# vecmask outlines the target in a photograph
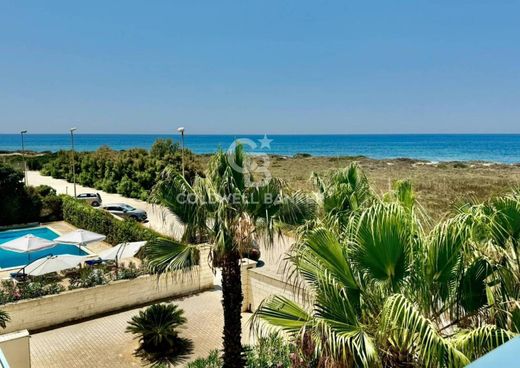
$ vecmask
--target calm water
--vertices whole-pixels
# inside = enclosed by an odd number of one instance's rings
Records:
[[[186,147],[197,153],[212,153],[220,147],[227,149],[236,138],[249,138],[250,151],[286,155],[293,155],[297,153],[307,153],[317,156],[350,156],[361,155],[373,158],[393,158],[404,157],[434,161],[477,160],[508,163],[520,163],[520,134],[515,135],[279,135],[267,136],[271,140],[270,149],[264,148],[260,149],[262,135],[186,135],[185,140]],[[157,138],[171,138],[178,141],[179,135],[117,135],[95,134],[77,134],[75,137],[76,149],[83,151],[92,151],[103,145],[107,145],[116,150],[126,149],[135,147],[149,148]],[[34,151],[55,151],[70,148],[70,135],[47,135],[27,134],[26,139],[26,149]],[[20,135],[12,134],[0,135],[0,150],[19,150],[21,143]]]
[[[86,255],[87,253],[82,250],[79,250],[75,245],[63,244],[59,244],[54,247],[34,252],[28,253],[19,253],[2,249],[0,249],[0,268],[22,267],[34,260],[50,255],[70,254],[75,255]],[[17,230],[0,231],[0,244],[23,236],[28,234],[32,234],[45,239],[52,240],[58,237],[59,235],[48,228],[44,227],[40,227],[36,228],[29,228]]]

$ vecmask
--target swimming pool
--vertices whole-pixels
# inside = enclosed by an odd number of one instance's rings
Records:
[[[19,253],[2,249],[0,249],[0,269],[22,267],[39,258],[49,255],[59,255],[63,254],[82,255],[87,255],[86,251],[80,250],[76,245],[63,244],[59,244],[54,247],[34,252],[28,253]],[[35,227],[33,228],[26,228],[18,230],[14,230],[0,231],[0,244],[23,236],[29,234],[50,240],[53,240],[60,235],[46,227]]]

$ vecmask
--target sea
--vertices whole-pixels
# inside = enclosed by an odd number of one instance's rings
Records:
[[[520,163],[520,134],[416,134],[366,135],[195,135],[185,134],[185,147],[196,153],[203,154],[213,153],[220,148],[226,150],[233,146],[239,139],[249,152],[256,154],[272,154],[290,156],[298,154],[308,154],[314,156],[364,156],[377,159],[410,158],[433,162],[452,161],[482,161],[498,163]],[[93,151],[104,145],[116,150],[124,150],[132,148],[140,148],[149,149],[155,140],[161,138],[170,138],[180,143],[180,135],[149,134],[75,134],[75,149],[79,151]],[[25,150],[36,151],[56,151],[71,148],[71,138],[69,134],[25,134]],[[0,151],[16,151],[21,149],[21,138],[19,134],[0,134]]]

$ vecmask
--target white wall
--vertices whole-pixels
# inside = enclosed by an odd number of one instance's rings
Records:
[[[244,309],[253,312],[257,309],[261,302],[268,297],[274,295],[282,295],[297,302],[303,302],[308,300],[308,295],[304,289],[293,285],[287,282],[281,274],[274,274],[261,268],[249,268],[247,271],[247,278],[243,277],[244,299]]]
[[[9,332],[24,329],[31,331],[48,328],[64,323],[91,317],[101,314],[148,303],[158,300],[190,294],[213,288],[213,273],[207,261],[209,247],[203,247],[201,251],[201,264],[189,272],[178,272],[170,276],[157,279],[157,276],[146,275],[130,280],[122,280],[103,285],[90,288],[73,290],[54,295],[45,296],[41,298],[26,300],[5,304],[1,308],[9,314],[11,320],[3,332]]]
[[[27,330],[24,330],[11,333],[0,335],[0,347],[11,368],[31,368],[30,353],[30,337]]]

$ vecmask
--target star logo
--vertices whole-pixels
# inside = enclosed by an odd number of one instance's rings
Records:
[[[261,145],[260,147],[261,149],[264,148],[270,149],[270,143],[274,140],[272,139],[268,139],[266,134],[264,134],[264,137],[265,138],[257,140],[259,141]]]

